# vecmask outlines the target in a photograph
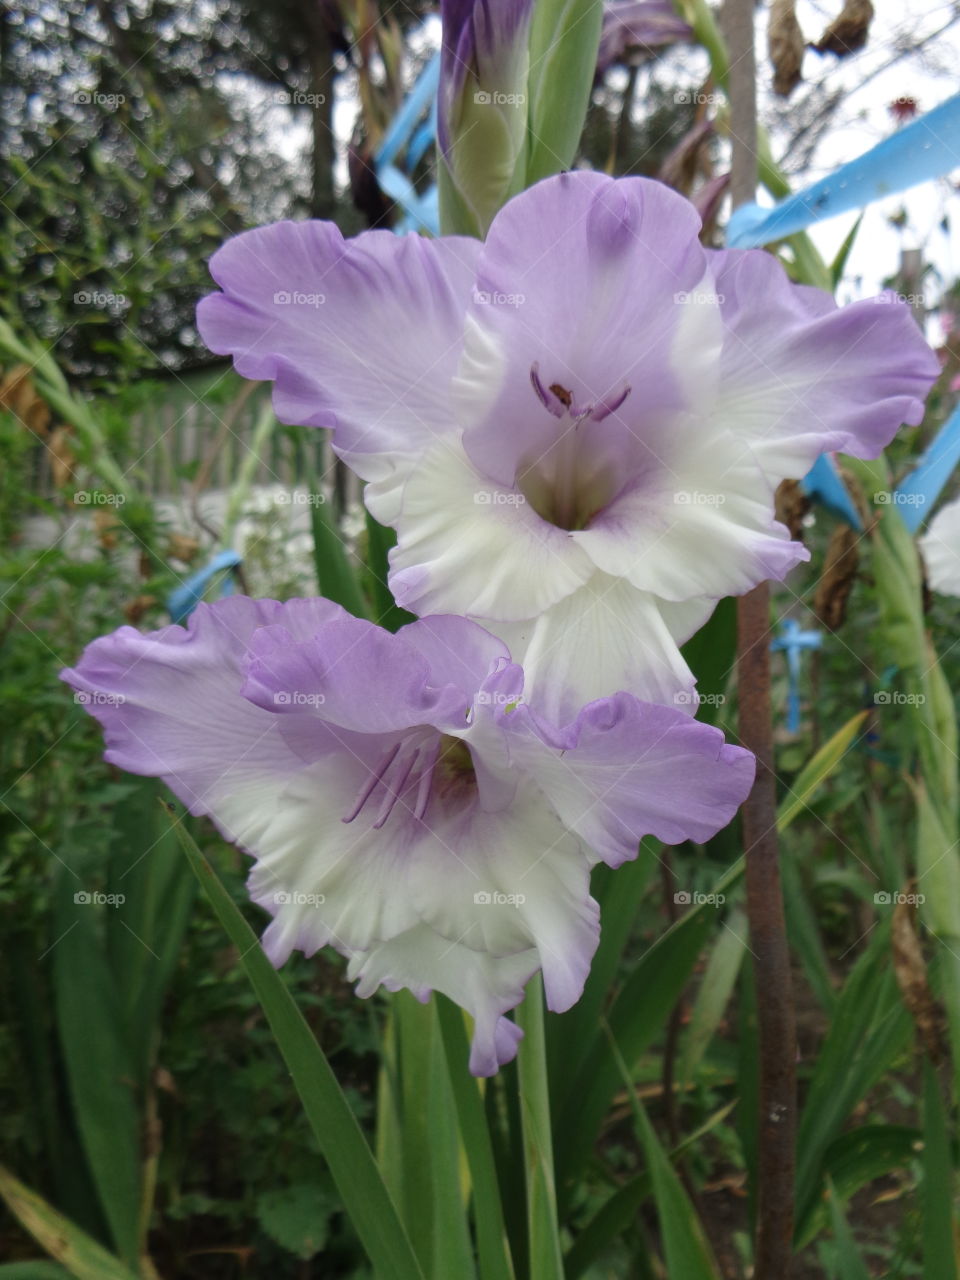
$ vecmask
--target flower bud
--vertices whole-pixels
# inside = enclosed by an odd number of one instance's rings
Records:
[[[476,229],[483,235],[493,217],[511,192],[511,185],[524,148],[527,124],[528,43],[533,0],[442,0],[443,37],[438,108],[438,141],[451,181],[459,197],[476,221]]]

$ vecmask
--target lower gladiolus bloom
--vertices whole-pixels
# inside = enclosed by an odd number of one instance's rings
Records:
[[[249,880],[250,895],[274,916],[262,943],[276,965],[296,948],[310,954],[329,944],[346,956],[360,995],[408,987],[420,1000],[438,989],[470,1011],[476,1021],[470,1069],[487,1075],[514,1056],[521,1032],[504,1014],[521,1000],[525,983],[541,969],[549,1008],[567,1010],[579,997],[598,938],[598,907],[589,894],[589,869],[598,859],[615,866],[635,856],[639,839],[649,833],[667,842],[707,839],[729,821],[749,790],[755,768],[752,754],[724,743],[720,732],[668,708],[643,704],[625,692],[587,706],[565,726],[549,725],[523,703],[523,674],[500,641],[463,618],[430,617],[390,634],[324,600],[259,601],[237,596],[197,608],[188,623],[143,635],[129,626],[91,643],[75,669],[63,673],[104,727],[108,761],[134,773],[162,778],[193,814],[210,815],[224,835],[256,859]]]
[[[216,253],[210,270],[223,292],[204,299],[197,314],[204,340],[250,378],[275,380],[275,408],[282,421],[333,428],[335,449],[366,482],[366,501],[374,516],[397,529],[390,584],[399,602],[415,614],[462,613],[501,635],[525,670],[531,702],[551,716],[567,716],[585,701],[625,688],[656,701],[691,700],[693,679],[677,648],[709,617],[717,599],[784,575],[808,553],[774,517],[774,489],[784,477],[800,478],[824,450],[875,457],[904,421],[916,423],[939,365],[904,304],[890,295],[838,308],[826,293],[792,284],[777,261],[762,251],[706,251],[698,240],[699,220],[690,202],[654,181],[574,172],[543,181],[511,200],[496,216],[484,243],[460,236],[428,240],[370,231],[346,242],[329,222],[282,223],[241,234]]]

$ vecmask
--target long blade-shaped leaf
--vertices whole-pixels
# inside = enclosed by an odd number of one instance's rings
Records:
[[[518,1012],[518,1021],[525,1033],[518,1055],[518,1069],[524,1143],[531,1274],[539,1280],[563,1280],[563,1267],[558,1228],[546,1061],[542,983],[538,976],[529,983],[525,999]]]
[[[954,1210],[954,1172],[950,1152],[949,1123],[936,1075],[928,1061],[924,1063],[924,1141],[923,1164],[923,1273],[926,1280],[957,1280],[957,1248],[954,1236],[953,1216]]]
[[[636,1092],[633,1080],[621,1053],[611,1034],[611,1050],[621,1075],[633,1113],[639,1139],[642,1145],[656,1203],[668,1274],[686,1280],[719,1280],[720,1275],[701,1223],[649,1120]]]
[[[59,937],[51,953],[55,982],[57,1024],[77,1128],[116,1252],[131,1266],[138,1255],[141,1182],[140,1119],[135,1095],[135,1065],[121,1016],[121,1001],[97,926],[97,906],[74,900],[76,880],[65,872],[58,874],[55,895],[55,925]]]
[[[77,1280],[137,1280],[135,1274],[34,1192],[18,1181],[10,1172],[0,1166],[0,1194],[10,1211],[30,1235]],[[25,1267],[35,1264],[23,1263]]]
[[[174,826],[183,849],[224,928],[238,948],[242,962],[274,1034],[279,1049],[287,1065],[313,1131],[342,1198],[344,1206],[375,1269],[392,1280],[423,1280],[422,1272],[359,1125],[317,1041],[291,995],[265,955],[255,935],[181,821]]]
[[[528,148],[525,186],[572,166],[581,135],[595,72],[602,17],[602,0],[542,0],[535,7],[530,39],[529,113]]]
[[[842,1205],[829,1178],[827,1184],[829,1213],[836,1246],[840,1280],[870,1280],[870,1274],[857,1247],[855,1239],[847,1221]]]
[[[778,831],[782,833],[807,805],[828,775],[832,772],[857,736],[869,712],[861,711],[856,714],[821,747],[802,769],[790,789],[790,793],[778,810]]]
[[[460,1010],[444,997],[438,996],[438,1016],[446,1054],[451,1085],[458,1114],[460,1131],[469,1166],[471,1177],[481,1280],[513,1280],[514,1273],[508,1247],[499,1188],[490,1135],[477,1083],[468,1073],[468,1048],[465,1028]]]

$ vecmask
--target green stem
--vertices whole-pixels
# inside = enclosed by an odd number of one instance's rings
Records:
[[[528,1224],[530,1245],[530,1274],[538,1280],[563,1280],[563,1267],[557,1215],[546,1059],[542,982],[538,974],[529,984],[526,997],[518,1012],[518,1022],[525,1034],[519,1050],[518,1070],[526,1175]]]
[[[255,427],[252,440],[240,466],[237,481],[231,490],[225,514],[221,538],[223,548],[230,547],[236,525],[240,517],[265,449],[276,426],[276,419],[269,401],[264,406]]]

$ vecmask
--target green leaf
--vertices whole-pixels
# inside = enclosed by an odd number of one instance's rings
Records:
[[[474,1275],[473,1255],[468,1231],[465,1202],[461,1192],[457,1122],[433,999],[423,1005],[408,991],[399,991],[393,1000],[397,1030],[400,1107],[397,1134],[402,1172],[401,1203],[406,1229],[423,1268],[428,1275],[456,1275],[468,1280]]]
[[[837,1138],[827,1149],[823,1162],[824,1172],[843,1201],[847,1201],[864,1186],[898,1168],[904,1168],[914,1159],[920,1136],[918,1130],[904,1126],[878,1124],[862,1126]],[[820,1199],[809,1214],[797,1227],[796,1238],[797,1250],[803,1249],[824,1229],[828,1206]]]
[[[711,953],[690,1017],[676,1073],[677,1084],[680,1088],[691,1079],[724,1014],[728,1001],[736,983],[744,955],[748,948],[748,924],[745,913],[738,909],[730,913]]]
[[[65,1280],[71,1273],[57,1263],[41,1260],[34,1260],[4,1264],[0,1264],[0,1280]]]
[[[139,1088],[146,1089],[160,1034],[159,1020],[164,998],[177,962],[197,885],[179,850],[177,842],[164,820],[157,801],[159,785],[152,779],[131,779],[133,786],[119,803],[111,806],[111,823],[115,837],[107,875],[107,884],[126,895],[122,907],[104,914],[109,962],[118,995],[118,1017],[135,1064],[135,1077]]]
[[[212,868],[180,821],[174,826],[183,849],[224,928],[240,952],[241,960],[274,1034],[276,1043],[287,1065],[313,1131],[342,1198],[345,1209],[374,1267],[392,1280],[424,1280],[422,1272],[360,1127],[317,1041],[291,995],[265,955],[255,934],[238,910]]]
[[[525,998],[518,1011],[517,1020],[524,1032],[517,1059],[525,1161],[530,1274],[540,1280],[563,1280],[563,1265],[558,1226],[546,1058],[542,980],[538,974],[528,985]]]
[[[462,1149],[450,1074],[440,1032],[434,995],[430,1002],[432,1020],[431,1049],[427,1087],[429,1100],[428,1123],[432,1138],[431,1160],[434,1234],[431,1274],[438,1277],[451,1276],[471,1280],[477,1275],[474,1251],[469,1228],[467,1178],[462,1162]]]
[[[682,655],[697,679],[697,694],[700,700],[697,718],[716,725],[725,704],[725,692],[736,662],[737,610],[735,598],[729,597],[720,601],[710,619],[682,648]]]
[[[369,614],[358,582],[350,563],[349,555],[344,543],[334,527],[324,504],[317,503],[310,505],[315,569],[319,593],[338,604],[357,617],[367,618]]]
[[[926,785],[919,783],[913,786],[917,809],[917,886],[924,896],[919,910],[923,923],[941,945],[941,989],[946,1010],[953,1060],[955,1090],[960,1088],[960,861],[955,828],[947,829]]]
[[[831,292],[835,292],[842,278],[848,259],[865,213],[861,213],[853,224],[829,267],[830,277],[832,287]]]
[[[369,591],[373,607],[373,618],[378,624],[394,632],[404,625],[414,620],[414,615],[399,607],[394,600],[387,583],[389,569],[388,554],[396,542],[396,532],[381,525],[367,512],[366,518],[367,540],[367,560]]]
[[[530,49],[528,139],[525,187],[572,166],[580,140],[595,74],[602,18],[602,0],[537,0],[530,35]]]
[[[837,1250],[837,1255],[839,1280],[871,1280],[871,1275],[859,1251],[833,1184],[827,1179],[826,1189],[830,1219]]]
[[[608,1244],[626,1231],[652,1190],[649,1172],[644,1171],[616,1190],[577,1237],[565,1258],[566,1280],[576,1280],[587,1271]],[[689,1149],[695,1148],[706,1134],[726,1119],[737,1103],[734,1101],[721,1108],[700,1127],[688,1135],[672,1151],[670,1157],[672,1161]]]
[[[634,1063],[659,1032],[687,981],[714,922],[703,907],[695,907],[656,940],[640,959],[609,1010],[608,1020],[615,1040],[628,1066]],[[578,1074],[571,1095],[577,1099],[577,1110],[565,1112],[556,1132],[558,1178],[563,1188],[573,1182],[589,1154],[622,1076],[607,1040],[599,1039]]]
[[[137,1276],[73,1223],[58,1212],[38,1195],[18,1181],[8,1170],[0,1166],[0,1195],[13,1215],[30,1235],[77,1280],[137,1280]],[[41,1265],[32,1263],[22,1263],[24,1267]]]
[[[509,1251],[491,1139],[477,1082],[469,1073],[467,1035],[460,1009],[445,997],[437,995],[436,999],[439,1023],[446,1055],[450,1082],[457,1110],[460,1131],[471,1177],[481,1280],[513,1280],[514,1271]]]
[[[886,954],[890,944],[889,922],[876,926],[869,945],[857,961],[839,997],[831,1026],[822,1046],[806,1096],[798,1132],[796,1194],[798,1231],[802,1228],[821,1195],[825,1151],[847,1122],[848,1116],[910,1039],[913,1023],[901,1000]]]
[[[561,1117],[577,1106],[574,1090],[579,1069],[601,1036],[599,1015],[609,999],[622,963],[622,955],[648,885],[659,864],[659,843],[651,839],[642,843],[636,860],[616,869],[600,864],[591,873],[591,891],[601,910],[600,939],[581,998],[563,1017],[549,1019],[547,1025],[548,1059],[554,1117]]]
[[[397,1035],[399,1091],[399,1121],[397,1135],[399,1139],[402,1175],[400,1208],[409,1238],[426,1274],[432,1274],[434,1223],[432,1125],[430,1092],[424,1085],[429,1079],[434,1017],[431,1006],[421,1004],[409,991],[400,991],[392,1000]]]
[[[136,1070],[121,1012],[121,1001],[97,924],[100,911],[122,911],[125,904],[103,907],[74,900],[79,881],[65,867],[57,871],[53,920],[57,938],[51,953],[55,990],[57,1025],[76,1122],[98,1196],[116,1251],[131,1266],[138,1256],[141,1184],[140,1117],[135,1095]]]
[[[923,1089],[924,1109],[924,1137],[922,1203],[924,1280],[957,1280],[957,1259],[953,1225],[955,1176],[950,1151],[950,1126],[936,1074],[929,1062],[925,1060]]]
[[[325,1247],[329,1234],[329,1220],[340,1208],[339,1202],[331,1187],[315,1182],[297,1184],[265,1193],[259,1197],[256,1207],[257,1218],[266,1233],[280,1246],[304,1261],[309,1260]]]
[[[806,976],[822,1008],[831,1013],[836,1006],[836,997],[815,911],[811,903],[793,851],[783,850],[780,861],[785,915],[790,942],[802,962]]]
[[[819,749],[798,774],[778,810],[777,829],[782,833],[808,804],[819,788],[836,767],[857,736],[868,715],[866,710],[856,714]]]
[[[656,1203],[668,1275],[686,1280],[720,1280],[720,1274],[701,1223],[649,1120],[637,1094],[633,1079],[615,1041],[611,1035],[611,1049],[631,1106],[638,1136],[642,1145]]]

